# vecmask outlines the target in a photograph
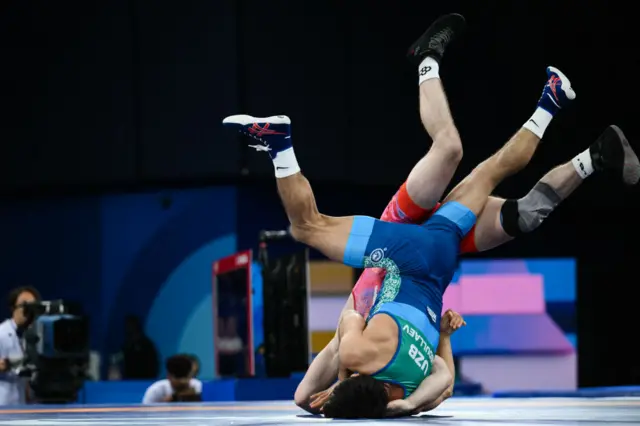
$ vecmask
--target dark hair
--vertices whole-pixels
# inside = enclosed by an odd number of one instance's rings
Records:
[[[192,367],[192,361],[185,356],[181,355],[175,355],[166,359],[166,369],[168,373],[172,376],[177,379],[181,379],[189,377],[191,373]]]
[[[8,305],[10,310],[12,311],[15,309],[17,300],[21,294],[27,292],[34,296],[35,299],[39,301],[41,298],[40,294],[37,289],[31,286],[21,286],[11,290],[8,297]]]
[[[199,372],[200,367],[200,363],[199,359],[196,355],[187,353],[183,354],[180,354],[178,355],[186,358],[189,359],[192,364],[192,368],[194,364],[195,365],[197,366],[197,369],[195,373],[197,375]]]
[[[385,383],[366,375],[358,375],[349,378],[343,381],[335,387],[330,398],[323,406],[323,412],[326,418],[356,419],[359,418],[378,419],[384,417],[389,399]]]

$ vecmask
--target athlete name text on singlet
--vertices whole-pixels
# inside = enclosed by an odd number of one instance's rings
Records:
[[[398,341],[395,354],[385,367],[370,376],[376,379],[401,386],[404,389],[405,397],[411,394],[431,372],[435,355],[435,349],[422,332],[421,332],[408,321],[398,316],[386,312],[382,309],[377,314],[385,314],[393,318],[398,326]]]

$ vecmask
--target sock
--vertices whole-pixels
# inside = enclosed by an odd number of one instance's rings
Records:
[[[279,152],[278,152],[276,156],[272,159],[275,171],[276,178],[285,178],[300,172],[300,168],[297,161],[293,147],[291,147]]]
[[[550,94],[546,85],[542,95],[538,102],[538,107],[543,109],[549,113],[553,116],[561,109],[561,107],[554,98],[551,93]],[[557,90],[563,90],[558,88]]]
[[[430,57],[426,57],[419,65],[419,85],[428,80],[436,78],[439,78],[439,64],[434,58]]]
[[[591,175],[595,170],[592,161],[591,157],[590,148],[579,154],[572,159],[572,163],[576,171],[580,176],[583,179]]]
[[[529,130],[537,136],[542,139],[545,132],[553,117],[553,114],[549,112],[545,109],[540,106],[538,106],[535,111],[531,117],[522,127]]]

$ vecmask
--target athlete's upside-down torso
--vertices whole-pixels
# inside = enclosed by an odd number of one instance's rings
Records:
[[[393,370],[418,369],[412,372],[414,380],[409,377],[409,382],[416,382],[421,373],[423,378],[430,374],[437,342],[422,342],[424,347],[420,347],[421,333],[409,323],[400,324],[399,319],[387,314],[375,312],[373,316],[369,317],[383,287],[387,271],[380,268],[368,268],[363,271],[352,291],[353,309],[368,320],[363,335],[370,341],[376,343],[378,350],[376,357],[359,373],[373,375],[380,373],[378,378],[390,383],[392,400],[406,397],[415,388],[398,384],[399,380]],[[406,188],[403,186],[386,207],[381,217],[381,221],[409,224],[421,224],[427,221],[440,206],[439,204],[432,210],[419,209],[407,202]],[[473,244],[474,232],[470,232],[461,244],[461,251],[476,251]]]
[[[442,206],[438,203],[433,209],[429,210],[423,209],[417,206],[408,196],[406,189],[406,185],[402,185],[386,207],[381,216],[380,220],[387,222],[410,224],[421,224],[425,222]],[[362,272],[352,291],[353,306],[352,308],[359,312],[364,318],[367,318],[372,308],[381,289],[386,275],[386,270],[379,268],[368,268]],[[460,245],[460,253],[471,253],[477,251],[474,240],[475,236],[475,226],[463,239]]]

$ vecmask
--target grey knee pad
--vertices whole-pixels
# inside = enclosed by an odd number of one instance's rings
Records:
[[[502,221],[503,228],[508,235],[515,237],[521,234],[533,231],[540,225],[557,206],[563,200],[548,183],[538,182],[530,192],[523,198],[516,200],[506,200],[501,209]]]

